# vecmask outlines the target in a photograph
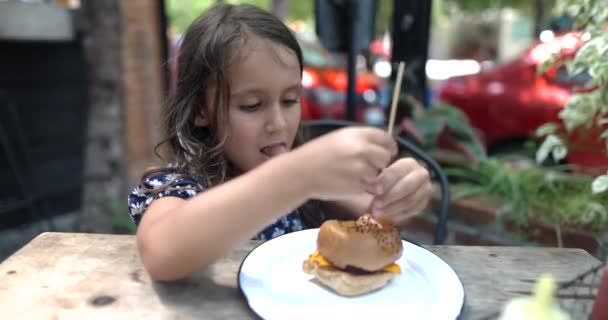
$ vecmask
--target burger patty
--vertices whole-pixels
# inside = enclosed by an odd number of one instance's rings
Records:
[[[369,271],[356,267],[348,265],[347,265],[344,271],[350,273],[354,275],[368,275],[374,273],[378,271]]]

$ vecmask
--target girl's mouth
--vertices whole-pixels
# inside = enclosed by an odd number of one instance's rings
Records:
[[[274,144],[264,147],[259,151],[267,157],[270,158],[285,153],[289,151],[285,143],[279,143],[278,144]]]

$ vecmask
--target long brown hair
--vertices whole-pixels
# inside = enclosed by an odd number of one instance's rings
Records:
[[[230,87],[227,77],[227,70],[234,59],[252,36],[272,41],[289,49],[298,57],[301,73],[303,69],[303,62],[301,49],[294,35],[278,18],[263,10],[251,5],[218,4],[203,12],[189,27],[185,33],[179,52],[178,63],[178,81],[175,91],[164,106],[161,126],[165,137],[155,148],[156,154],[172,165],[171,171],[191,175],[207,187],[218,185],[235,174],[222,151],[227,136],[219,136],[217,127],[226,123],[230,101]],[[204,114],[209,121],[208,127],[195,126],[194,120],[198,114]],[[145,171],[142,180],[155,172],[166,170],[168,168],[153,168]],[[161,145],[164,156],[160,156]],[[214,93],[211,98],[206,95]],[[207,105],[210,100],[212,105]]]

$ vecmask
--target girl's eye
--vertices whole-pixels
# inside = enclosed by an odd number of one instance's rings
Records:
[[[261,105],[261,103],[254,103],[256,104],[247,105],[243,105],[239,106],[240,109],[244,111],[249,111],[249,112],[257,110]]]
[[[288,106],[293,106],[297,105],[300,101],[299,97],[298,99],[287,99],[283,101],[284,104]]]

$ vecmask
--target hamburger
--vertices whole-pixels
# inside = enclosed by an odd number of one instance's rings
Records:
[[[394,262],[402,256],[403,246],[398,230],[390,223],[373,219],[368,213],[356,220],[343,221],[329,220],[323,223],[320,228],[317,239],[317,250],[308,257],[303,263],[303,271],[307,274],[313,275],[317,282],[344,296],[357,296],[377,290],[388,284],[393,277],[401,273],[400,267]]]

